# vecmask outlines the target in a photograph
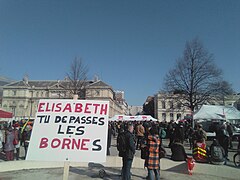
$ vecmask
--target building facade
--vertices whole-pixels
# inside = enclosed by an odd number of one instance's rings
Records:
[[[16,82],[11,83],[3,87],[2,108],[5,110],[13,113],[15,119],[19,120],[29,118],[34,118],[36,113],[38,103],[40,99],[72,99],[70,92],[66,87],[70,87],[66,85],[67,81],[66,80],[60,81],[54,81],[56,80],[50,81],[30,81],[24,78],[24,80]],[[115,94],[111,86],[108,85],[100,80],[95,81],[86,81],[84,86],[85,88],[85,99],[94,100],[105,100],[109,101],[110,106],[110,110],[109,115],[111,117],[117,114],[123,114],[127,111],[127,107],[120,105],[115,99]]]
[[[3,86],[12,82],[13,82],[13,80],[2,76],[0,76],[0,108],[2,106],[2,102],[3,90]]]
[[[159,92],[159,93],[154,96],[154,117],[161,121],[165,121],[169,122],[172,120],[174,121],[182,119],[186,116],[187,116],[191,115],[191,111],[189,108],[183,107],[181,103],[179,103],[177,94],[171,94]]]
[[[154,117],[160,120],[166,121],[168,122],[172,120],[174,121],[179,119],[183,119],[187,116],[188,117],[192,115],[191,109],[183,106],[181,105],[185,102],[180,103],[179,101],[180,97],[178,94],[168,93],[159,92],[159,93],[155,95],[154,100]],[[240,94],[234,94],[230,95],[224,96],[222,100],[216,100],[205,104],[214,105],[220,105],[235,106],[239,111],[240,109]]]
[[[143,106],[129,106],[128,110],[129,108],[129,113],[128,114],[133,116],[137,115],[141,115],[143,112]]]

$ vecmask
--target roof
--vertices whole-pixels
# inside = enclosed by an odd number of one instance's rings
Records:
[[[111,87],[109,85],[100,80],[97,81],[92,83],[87,87],[95,86],[94,87],[98,86],[97,87],[101,86],[102,88],[102,86],[107,87]]]
[[[3,86],[12,82],[13,82],[13,80],[2,76],[0,76],[0,86]]]
[[[58,85],[67,87],[70,82],[65,80],[59,81],[61,80],[29,80],[26,84],[26,82],[22,80],[23,81],[19,81],[8,84],[3,87],[34,87],[38,88],[43,87],[52,87]],[[92,81],[85,81],[86,85],[88,85],[92,83]]]
[[[14,86],[20,87],[18,86],[25,87],[43,87],[52,86],[58,83],[58,81],[28,81],[27,83],[23,81],[19,81],[15,82],[5,85],[5,87],[16,87]]]
[[[240,111],[238,111],[235,107],[231,106],[227,106],[209,105],[203,105],[198,112],[195,113],[193,117],[195,119],[208,119],[223,120],[227,119],[228,120],[240,120]]]

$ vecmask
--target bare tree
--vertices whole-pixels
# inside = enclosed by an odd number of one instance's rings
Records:
[[[216,67],[213,61],[213,56],[206,50],[198,39],[195,39],[189,42],[186,42],[185,49],[183,53],[183,56],[178,59],[174,68],[169,71],[166,76],[164,80],[164,86],[168,93],[169,92],[179,94],[180,97],[178,99],[180,103],[184,106],[189,108],[193,111],[200,105],[210,100],[218,94],[223,91],[224,87],[223,82],[227,82],[222,80],[222,71]]]
[[[222,101],[222,103],[220,104],[225,105],[225,98],[226,96],[234,93],[233,88],[232,90],[232,85],[230,84],[226,81],[220,81],[215,84],[213,84],[213,88],[216,89],[215,94],[211,100],[210,98],[210,104],[213,101]]]
[[[77,96],[81,99],[84,99],[85,97],[85,86],[87,78],[87,75],[88,69],[86,65],[85,66],[81,58],[77,58],[77,56],[73,61],[71,65],[69,73],[67,73],[67,88],[71,95],[79,95]]]

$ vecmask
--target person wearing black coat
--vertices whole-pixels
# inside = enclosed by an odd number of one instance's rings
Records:
[[[171,153],[172,151],[171,159],[174,161],[186,161],[187,157],[187,155],[184,148],[183,144],[181,143],[179,139],[176,139],[174,143],[171,146]]]
[[[125,133],[126,147],[126,151],[123,156],[122,161],[123,159],[122,175],[122,179],[125,180],[129,180],[131,179],[131,175],[130,171],[132,164],[135,153],[135,143],[134,139],[133,130],[134,129],[133,124],[128,124],[127,127],[127,131]]]

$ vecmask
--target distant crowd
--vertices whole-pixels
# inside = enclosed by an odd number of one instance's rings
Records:
[[[24,151],[25,157],[21,158],[25,159],[30,138],[32,129],[32,124],[22,120],[23,121],[17,122],[19,121],[12,121],[12,123],[8,124],[8,123],[0,125],[0,158],[8,161],[19,160],[20,150],[20,146],[24,146]]]
[[[112,138],[114,136],[117,140],[117,148],[119,152],[119,156],[122,157],[122,179],[127,180],[131,179],[131,169],[136,150],[141,151],[141,158],[145,160],[144,167],[146,167],[148,171],[147,179],[153,180],[154,179],[160,179],[160,159],[166,156],[166,146],[171,149],[171,159],[174,161],[187,161],[192,158],[198,162],[220,165],[226,164],[228,160],[228,149],[233,147],[232,143],[233,131],[233,126],[229,123],[225,123],[218,127],[212,127],[216,133],[216,137],[212,142],[210,146],[206,145],[207,136],[201,124],[195,124],[193,129],[192,124],[187,121],[177,122],[172,121],[170,122],[141,121],[127,122],[120,122],[109,122],[108,127],[107,150],[107,155],[110,155],[110,150]],[[14,121],[10,124],[0,125],[0,158],[8,161],[19,160],[20,146],[24,147],[24,157],[20,157],[25,159],[32,130],[32,123],[24,121]],[[186,140],[189,144],[189,149],[192,150],[192,157],[187,156],[184,146]],[[169,139],[169,144],[164,147],[161,139]],[[238,149],[240,149],[240,139],[239,137]]]
[[[218,165],[226,164],[228,160],[228,149],[233,147],[232,146],[233,126],[229,123],[225,123],[215,129],[216,136],[209,148],[206,143],[207,136],[201,124],[195,124],[194,129],[189,122],[176,122],[172,121],[168,123],[166,122],[159,122],[135,121],[133,122],[110,122],[108,128],[108,146],[107,155],[110,155],[111,138],[112,136],[117,138],[117,148],[119,152],[119,156],[122,157],[123,166],[122,167],[122,179],[125,180],[131,179],[131,173],[130,171],[136,150],[141,150],[141,158],[145,160],[144,166],[148,169],[147,179],[160,179],[160,159],[166,155],[166,152],[162,143],[162,139],[169,138],[169,142],[168,146],[171,150],[171,159],[174,161],[186,161],[191,158],[198,162],[206,163],[210,163]],[[189,147],[192,151],[192,157],[188,157],[185,151],[184,144],[185,141],[189,142]],[[240,147],[240,141],[238,144],[238,151]]]

